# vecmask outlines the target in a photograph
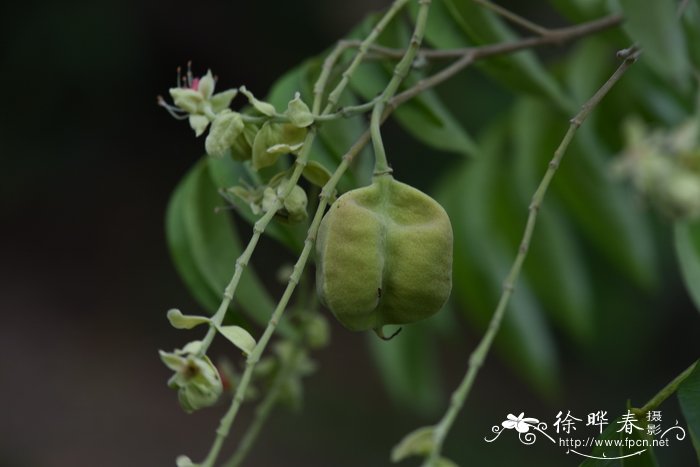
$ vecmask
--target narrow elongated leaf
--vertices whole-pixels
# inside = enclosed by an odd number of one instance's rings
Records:
[[[606,0],[549,0],[550,3],[562,14],[572,21],[576,22],[580,22],[602,17],[606,12]]]
[[[686,421],[688,430],[700,464],[700,365],[696,361],[696,365],[693,371],[683,383],[679,386],[678,393],[678,397],[681,409]]]
[[[677,222],[674,226],[675,249],[683,279],[687,290],[694,302],[697,310],[700,312],[700,222],[691,223]]]
[[[655,0],[644,3],[644,7],[640,7],[640,2],[636,0],[618,0],[624,12],[626,20],[623,26],[631,38],[642,47],[646,59],[649,63],[658,73],[672,81],[675,85],[685,89],[689,88],[690,68],[685,41],[676,13],[677,2],[670,0]]]
[[[166,238],[172,259],[179,274],[194,297],[202,306],[206,310],[213,313],[218,306],[220,300],[216,293],[209,285],[202,275],[193,258],[188,235],[183,222],[184,201],[189,194],[189,185],[186,184],[187,178],[183,178],[179,183],[171,196],[166,213]]]
[[[204,158],[193,167],[182,182],[181,198],[173,209],[178,208],[178,215],[182,216],[181,231],[174,232],[179,241],[177,245],[178,251],[174,256],[176,260],[186,257],[188,261],[178,266],[190,269],[185,273],[185,277],[196,270],[198,282],[193,283],[200,294],[212,294],[217,298],[210,301],[208,310],[213,312],[218,307],[224,288],[232,276],[236,260],[243,249],[226,212],[216,213],[215,208],[219,205],[220,199],[210,178],[207,166],[208,158]],[[243,274],[236,292],[235,299],[252,319],[261,325],[265,325],[275,305],[249,266]],[[288,326],[281,322],[281,330],[284,334],[289,332]],[[172,236],[169,228],[168,237]],[[184,250],[188,255],[183,255]]]
[[[553,183],[556,192],[565,205],[568,212],[572,213],[581,230],[608,259],[611,264],[642,287],[652,287],[657,281],[656,256],[648,220],[638,204],[624,187],[609,176],[609,167],[603,159],[607,151],[599,142],[591,127],[585,124],[577,132]]]
[[[432,6],[425,39],[436,48],[455,48],[517,40],[517,36],[502,20],[489,11],[470,0],[446,0],[442,2],[437,2]],[[554,102],[564,113],[571,114],[575,108],[572,101],[563,91],[560,85],[546,70],[531,50],[518,53],[495,57],[478,62],[479,67],[510,89],[540,95]],[[447,33],[441,30],[445,24],[450,24],[449,31],[453,30],[452,25],[456,25],[461,34]]]

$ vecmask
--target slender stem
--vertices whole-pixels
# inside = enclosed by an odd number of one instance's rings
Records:
[[[671,381],[663,388],[642,407],[638,409],[631,409],[636,414],[641,416],[652,410],[654,410],[659,406],[669,397],[676,392],[681,383],[691,374],[697,365],[698,361],[696,361]]]
[[[234,454],[229,461],[223,463],[224,467],[239,467],[253,446],[265,422],[280,396],[285,384],[296,369],[299,358],[302,354],[302,349],[300,344],[295,344],[289,356],[284,365],[279,370],[271,386],[267,392],[262,402],[257,406],[253,420],[242,439]]]
[[[514,13],[502,7],[487,0],[471,0],[475,3],[494,12],[515,24],[517,24],[530,31],[542,36],[549,34],[549,30]]]
[[[217,311],[212,318],[207,333],[203,339],[202,344],[198,353],[200,357],[205,355],[215,336],[217,331],[217,327],[222,323],[229,306],[233,298],[244,268],[246,267],[259,240],[266,227],[276,212],[276,210],[270,210],[254,224],[253,233],[249,242],[246,248],[236,261],[234,273],[229,283],[224,290],[222,301]]]
[[[395,0],[389,9],[375,26],[367,37],[363,40],[353,61],[343,73],[341,80],[333,91],[329,94],[327,104],[323,113],[330,113],[336,106],[341,94],[349,82],[350,78],[365,56],[369,48],[376,40],[386,26],[401,9],[407,4],[408,0]],[[319,85],[320,92],[316,95],[321,95],[330,73],[330,68],[324,68],[320,77],[321,85]]]
[[[546,36],[531,37],[509,42],[481,46],[439,50],[419,49],[415,55],[429,59],[449,59],[458,58],[455,62],[426,80],[436,80],[440,82],[450,77],[474,61],[496,55],[501,55],[539,46],[556,44],[592,34],[599,31],[619,25],[624,18],[620,15],[615,14],[588,22],[572,26],[549,30]],[[342,40],[325,60],[319,80],[314,88],[314,106],[320,108],[321,95],[325,87],[317,85],[320,81],[327,81],[329,74],[341,53],[349,48],[359,48],[363,41],[355,40]],[[343,107],[334,112],[326,112],[318,115],[318,109],[313,110],[314,121],[320,123],[341,118],[346,118],[372,110],[382,95],[360,105]],[[388,58],[402,58],[407,50],[371,45],[366,49]],[[241,115],[243,121],[251,123],[263,123],[271,119],[264,116]],[[398,95],[405,95],[406,99],[414,96],[429,87],[414,87],[409,91]],[[288,117],[282,113],[272,117],[272,121],[282,123],[289,121]]]
[[[385,151],[382,140],[380,128],[383,113],[386,106],[389,101],[394,95],[410,70],[412,64],[423,39],[431,0],[419,0],[420,8],[417,16],[415,28],[407,49],[403,57],[396,66],[392,78],[382,93],[380,98],[373,110],[371,119],[370,128],[375,157],[374,176],[391,173],[391,169],[388,164]]]
[[[518,39],[513,41],[480,46],[436,50],[430,49],[419,49],[418,55],[427,59],[443,59],[458,58],[472,54],[479,58],[516,51],[537,46],[556,44],[594,33],[621,24],[624,18],[619,14],[614,14],[576,25],[553,29],[548,29],[546,35]],[[374,45],[369,48],[369,51],[388,58],[399,58],[403,56],[404,49],[386,47]],[[359,47],[361,41],[353,40],[344,40],[345,47]]]
[[[435,427],[433,448],[423,464],[424,467],[434,466],[440,456],[444,441],[456,417],[462,408],[480,368],[484,362],[499,328],[518,279],[522,266],[527,254],[536,223],[538,213],[545,195],[552,179],[575,133],[593,109],[619,80],[639,56],[636,52],[627,56],[612,75],[590,99],[584,104],[579,112],[571,119],[569,128],[555,152],[546,172],[532,198],[529,208],[529,213],[517,256],[504,283],[502,293],[485,334],[469,358],[468,369],[463,379],[452,395],[449,407],[443,417]]]

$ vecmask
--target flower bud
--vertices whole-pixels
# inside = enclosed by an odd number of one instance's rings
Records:
[[[208,154],[214,157],[221,158],[233,145],[236,140],[241,134],[244,128],[244,124],[239,113],[225,109],[215,117],[205,142],[205,147]]]

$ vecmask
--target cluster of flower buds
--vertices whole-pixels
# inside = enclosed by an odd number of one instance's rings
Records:
[[[663,212],[675,220],[691,220],[700,218],[700,120],[695,116],[673,129],[650,131],[640,120],[632,120],[626,124],[626,148],[622,157],[614,167],[617,172],[630,178],[637,189],[649,199]]]
[[[186,76],[182,78],[178,70],[178,85],[168,90],[174,104],[169,104],[161,97],[158,103],[177,119],[187,119],[198,137],[209,128],[205,143],[205,149],[210,156],[217,158],[230,157],[237,161],[247,163],[255,171],[275,166],[283,155],[290,154],[297,156],[302,148],[309,128],[314,122],[313,115],[298,93],[289,101],[286,111],[279,113],[272,104],[259,100],[247,88],[230,89],[214,94],[216,80],[210,71],[200,78],[193,77],[189,63]],[[253,186],[241,185],[228,188],[227,193],[233,194],[236,200],[242,200],[256,216],[269,211],[284,192],[290,174],[289,170],[284,170]],[[282,202],[276,218],[292,223],[307,220],[307,199],[305,191],[297,184]],[[330,173],[317,163],[306,168],[303,175],[314,184],[324,184],[330,177]],[[239,92],[247,98],[250,108],[240,113],[232,110],[228,107]]]

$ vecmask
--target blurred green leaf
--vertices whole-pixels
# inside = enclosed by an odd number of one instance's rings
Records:
[[[694,302],[697,310],[700,312],[700,222],[693,222],[695,223],[675,222],[674,229],[675,249],[681,272],[687,291]]]
[[[606,0],[549,0],[549,3],[570,20],[576,22],[580,22],[601,17],[606,13]]]
[[[189,187],[186,183],[187,178],[183,177],[171,195],[166,214],[166,237],[172,259],[179,274],[197,301],[208,311],[212,313],[217,309],[220,299],[217,294],[209,285],[197,267],[191,251],[189,239],[184,225],[183,216],[185,200],[189,193],[187,193]]]
[[[236,259],[240,256],[242,249],[228,214],[224,212],[217,213],[215,209],[220,205],[220,198],[210,178],[208,168],[209,158],[203,158],[190,171],[183,180],[174,196],[176,202],[169,210],[169,215],[177,217],[181,215],[181,223],[169,222],[168,236],[176,263],[180,270],[188,270],[182,277],[188,277],[196,270],[196,281],[188,281],[188,285],[197,296],[208,297],[213,294],[215,299],[208,299],[207,308],[210,312],[215,311],[221,300],[221,294],[233,274]],[[252,319],[260,325],[265,325],[274,308],[274,303],[249,266],[243,272],[236,292],[235,299]],[[288,333],[287,327],[282,322],[283,332]],[[183,257],[186,262],[178,264]],[[173,243],[172,236],[178,241]]]
[[[502,20],[489,11],[470,0],[444,0],[444,8],[438,1],[432,6],[426,33],[426,40],[437,48],[454,48],[483,45],[516,40],[517,36]],[[563,111],[568,114],[572,113],[575,109],[572,101],[563,91],[560,85],[544,67],[532,51],[523,51],[517,53],[489,58],[477,63],[480,68],[511,90],[531,93],[545,97],[555,103]],[[454,34],[452,25],[456,25],[462,35]],[[441,29],[448,27],[447,32]]]
[[[700,364],[696,363],[693,371],[678,388],[678,397],[681,409],[687,424],[688,430],[697,455],[698,460],[700,464]]]
[[[434,415],[442,404],[441,396],[442,391],[435,334],[431,327],[423,322],[419,324],[403,326],[402,332],[391,340],[387,342],[379,339],[372,333],[368,333],[369,345],[370,350],[378,367],[378,371],[391,398],[399,406],[426,416]]]
[[[683,28],[685,33],[685,41],[687,45],[690,59],[695,69],[700,68],[700,4],[696,1],[689,1],[684,12],[682,19]]]
[[[657,280],[656,258],[650,226],[639,203],[635,203],[631,193],[620,184],[614,181],[609,174],[609,167],[602,156],[608,152],[600,143],[592,128],[584,124],[577,132],[561,164],[553,183],[555,190],[584,235],[589,238],[599,251],[605,255],[609,262],[641,286],[646,287],[653,287]]]
[[[643,57],[656,72],[670,80],[675,86],[679,86],[685,91],[689,90],[690,68],[685,41],[676,12],[677,2],[670,0],[657,0],[645,2],[643,8],[638,0],[618,0],[626,19],[623,27],[634,41],[640,45],[643,50]]]

